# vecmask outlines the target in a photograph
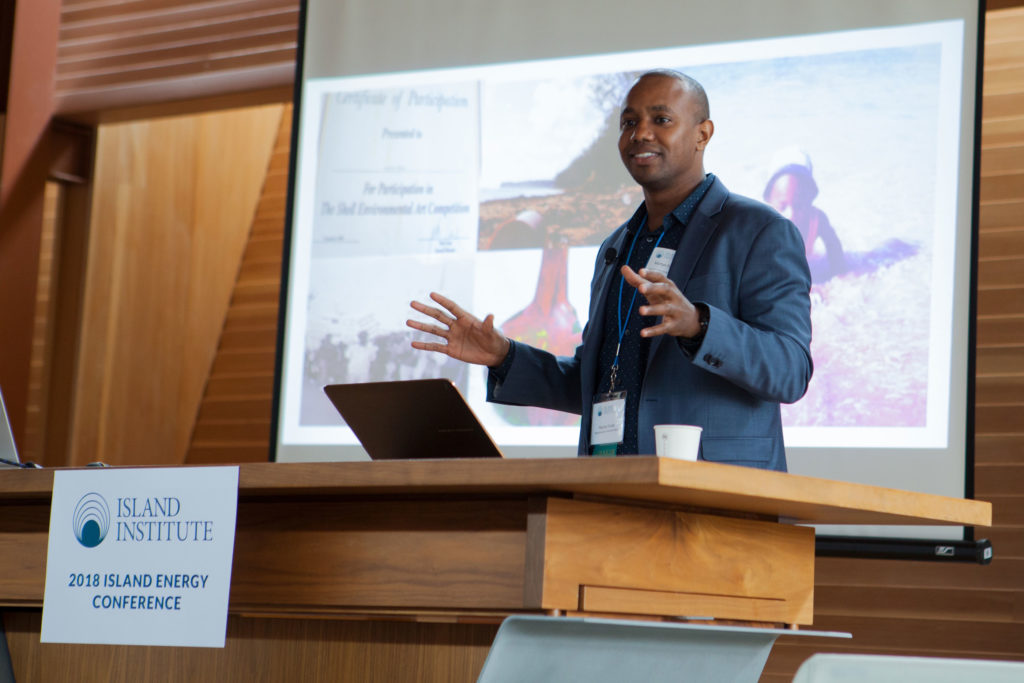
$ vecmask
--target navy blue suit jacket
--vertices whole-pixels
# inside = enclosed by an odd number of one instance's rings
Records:
[[[796,227],[768,206],[732,193],[716,178],[695,211],[682,237],[668,275],[691,302],[703,302],[711,309],[708,328],[701,345],[691,357],[672,336],[653,338],[642,385],[638,430],[639,453],[654,454],[654,424],[693,424],[703,427],[700,459],[784,471],[786,467],[779,403],[795,402],[804,394],[812,374],[809,275],[802,239]],[[619,263],[605,264],[604,254],[610,246],[620,254],[628,250],[627,229],[646,210],[642,206],[633,220],[617,229],[601,246],[591,286],[589,322],[573,357],[560,357],[519,343],[504,382],[489,372],[487,400],[515,405],[532,405],[581,414],[580,454],[589,453],[590,419],[601,340],[601,313]]]

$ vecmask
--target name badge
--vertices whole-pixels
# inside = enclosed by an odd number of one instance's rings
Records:
[[[657,272],[667,277],[670,268],[675,254],[675,250],[661,247],[657,247],[652,253],[646,265],[646,269]]]
[[[617,444],[622,442],[624,433],[626,401],[626,391],[596,395],[592,410],[591,431],[591,445]]]

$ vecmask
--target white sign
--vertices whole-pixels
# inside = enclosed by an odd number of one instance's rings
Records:
[[[204,467],[55,471],[52,497],[41,642],[68,643],[224,647],[237,507],[238,467]]]

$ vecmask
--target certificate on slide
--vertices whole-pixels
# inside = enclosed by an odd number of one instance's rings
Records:
[[[476,83],[456,83],[323,93],[321,98],[322,116],[317,163],[312,242],[313,258],[414,254],[467,253],[475,250],[477,226],[478,92]]]

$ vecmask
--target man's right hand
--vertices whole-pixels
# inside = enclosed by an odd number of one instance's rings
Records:
[[[494,315],[489,315],[482,321],[460,308],[456,303],[433,291],[429,297],[446,311],[413,300],[410,305],[413,309],[439,322],[440,326],[407,319],[407,325],[416,330],[441,338],[445,343],[413,341],[412,348],[441,353],[465,362],[493,367],[500,365],[508,353],[511,343],[494,325]]]

